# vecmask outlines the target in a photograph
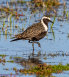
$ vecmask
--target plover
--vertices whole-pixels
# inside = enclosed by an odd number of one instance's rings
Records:
[[[23,32],[19,34],[15,35],[14,39],[15,38],[16,39],[11,40],[12,43],[12,41],[23,40],[28,40],[30,44],[31,43],[32,43],[33,49],[34,52],[34,43],[37,43],[40,48],[40,43],[38,41],[46,36],[48,29],[48,22],[52,22],[53,23],[49,17],[43,16],[40,22],[38,23],[36,23],[29,27]]]

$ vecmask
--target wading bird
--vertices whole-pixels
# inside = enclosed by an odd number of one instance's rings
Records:
[[[19,34],[15,35],[14,39],[15,38],[16,39],[11,40],[12,43],[12,41],[23,40],[28,40],[30,44],[31,43],[32,43],[33,49],[34,52],[34,43],[37,43],[40,48],[40,43],[38,41],[46,36],[48,29],[48,22],[52,22],[53,23],[49,17],[43,16],[40,22],[32,25],[29,27],[23,32]]]

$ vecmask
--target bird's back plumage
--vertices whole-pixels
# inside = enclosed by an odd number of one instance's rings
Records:
[[[19,34],[15,35],[15,39],[11,40],[13,41],[20,40],[24,39],[23,40],[36,41],[40,40],[41,39],[47,34],[48,28],[48,22],[52,22],[49,17],[44,17],[46,16],[42,17],[41,21],[38,23],[34,24],[26,29],[25,31]]]
[[[35,24],[34,24],[26,29],[24,32],[16,35],[15,36],[16,39],[12,40],[12,41],[16,40],[15,41],[20,39],[31,40],[38,40],[44,37],[46,34],[45,30],[42,24],[41,23],[37,23]],[[44,33],[43,35],[41,34]],[[39,37],[40,35],[41,37]],[[41,36],[41,35],[42,35],[43,36]]]

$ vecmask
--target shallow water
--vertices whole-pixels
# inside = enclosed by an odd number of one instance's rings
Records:
[[[43,14],[41,11],[36,11],[38,12],[34,13],[31,14],[30,8],[31,7],[26,4],[25,4],[21,6],[20,7],[20,3],[17,7],[22,9],[21,12],[20,11],[20,9],[18,9],[19,14],[20,13],[23,13],[25,16],[22,16],[18,19],[20,20],[15,20],[15,17],[12,17],[11,22],[9,18],[0,18],[0,56],[1,54],[0,58],[4,60],[5,58],[6,62],[1,62],[0,65],[0,75],[10,75],[11,73],[17,77],[38,77],[34,74],[35,75],[30,75],[26,74],[28,75],[20,74],[21,73],[16,74],[16,73],[13,69],[14,67],[18,69],[20,69],[24,68],[24,66],[20,64],[15,62],[14,57],[21,57],[27,59],[28,59],[28,56],[31,55],[32,51],[33,51],[32,46],[32,44],[28,43],[28,41],[23,40],[12,42],[10,42],[12,37],[13,37],[15,33],[16,34],[22,32],[22,28],[26,29],[26,28],[34,23],[39,22],[38,20],[42,18]],[[35,44],[35,49],[34,54],[35,52],[35,57],[37,57],[43,62],[47,63],[48,64],[54,65],[54,64],[58,65],[56,64],[62,63],[63,65],[68,64],[69,64],[69,59],[68,61],[69,57],[69,18],[68,20],[64,19],[63,21],[58,21],[58,16],[61,15],[62,17],[63,13],[62,11],[64,10],[62,6],[61,5],[58,9],[58,15],[55,20],[55,22],[53,26],[54,36],[55,34],[55,40],[52,33],[51,31],[50,33],[50,29],[51,23],[49,23],[49,28],[48,33],[46,37],[39,41],[41,45],[41,48],[37,47],[39,46]],[[69,71],[64,71],[63,73],[59,74],[52,74],[53,76],[60,77],[68,77],[69,73]],[[66,3],[67,3],[66,6],[66,11],[69,11],[69,1],[67,0]],[[6,36],[5,31],[7,24],[9,27],[7,31],[7,35]],[[4,21],[6,21],[4,26],[4,30],[3,32],[2,28]],[[5,1],[3,2],[7,2],[5,0],[1,0],[0,4],[1,2]],[[7,61],[12,61],[10,60],[14,60],[14,62],[9,62]],[[55,17],[51,17],[52,21],[54,18]],[[25,9],[26,11],[23,10],[23,8],[27,8]],[[38,56],[36,55],[38,54],[40,53],[40,55]],[[6,55],[6,57],[5,57],[1,55]],[[6,3],[2,4],[5,5],[6,5]],[[15,5],[12,6],[15,8]],[[61,4],[62,2],[62,0],[61,0]],[[12,22],[12,24],[9,23]],[[10,15],[9,16],[10,18]],[[16,28],[17,27],[19,28]]]

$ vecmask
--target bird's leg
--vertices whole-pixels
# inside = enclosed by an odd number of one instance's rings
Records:
[[[34,54],[34,42],[32,42],[33,52]]]
[[[34,42],[34,43],[38,44],[39,47],[41,47],[40,43],[38,42]]]
[[[30,43],[34,44],[33,43],[39,44],[38,45],[40,48],[41,46],[39,42],[32,41],[34,42],[31,42],[29,39],[29,43]],[[32,46],[33,46],[33,45],[32,44]]]
[[[32,43],[33,51],[33,55],[34,53],[34,40],[33,42],[29,40],[29,43]]]

